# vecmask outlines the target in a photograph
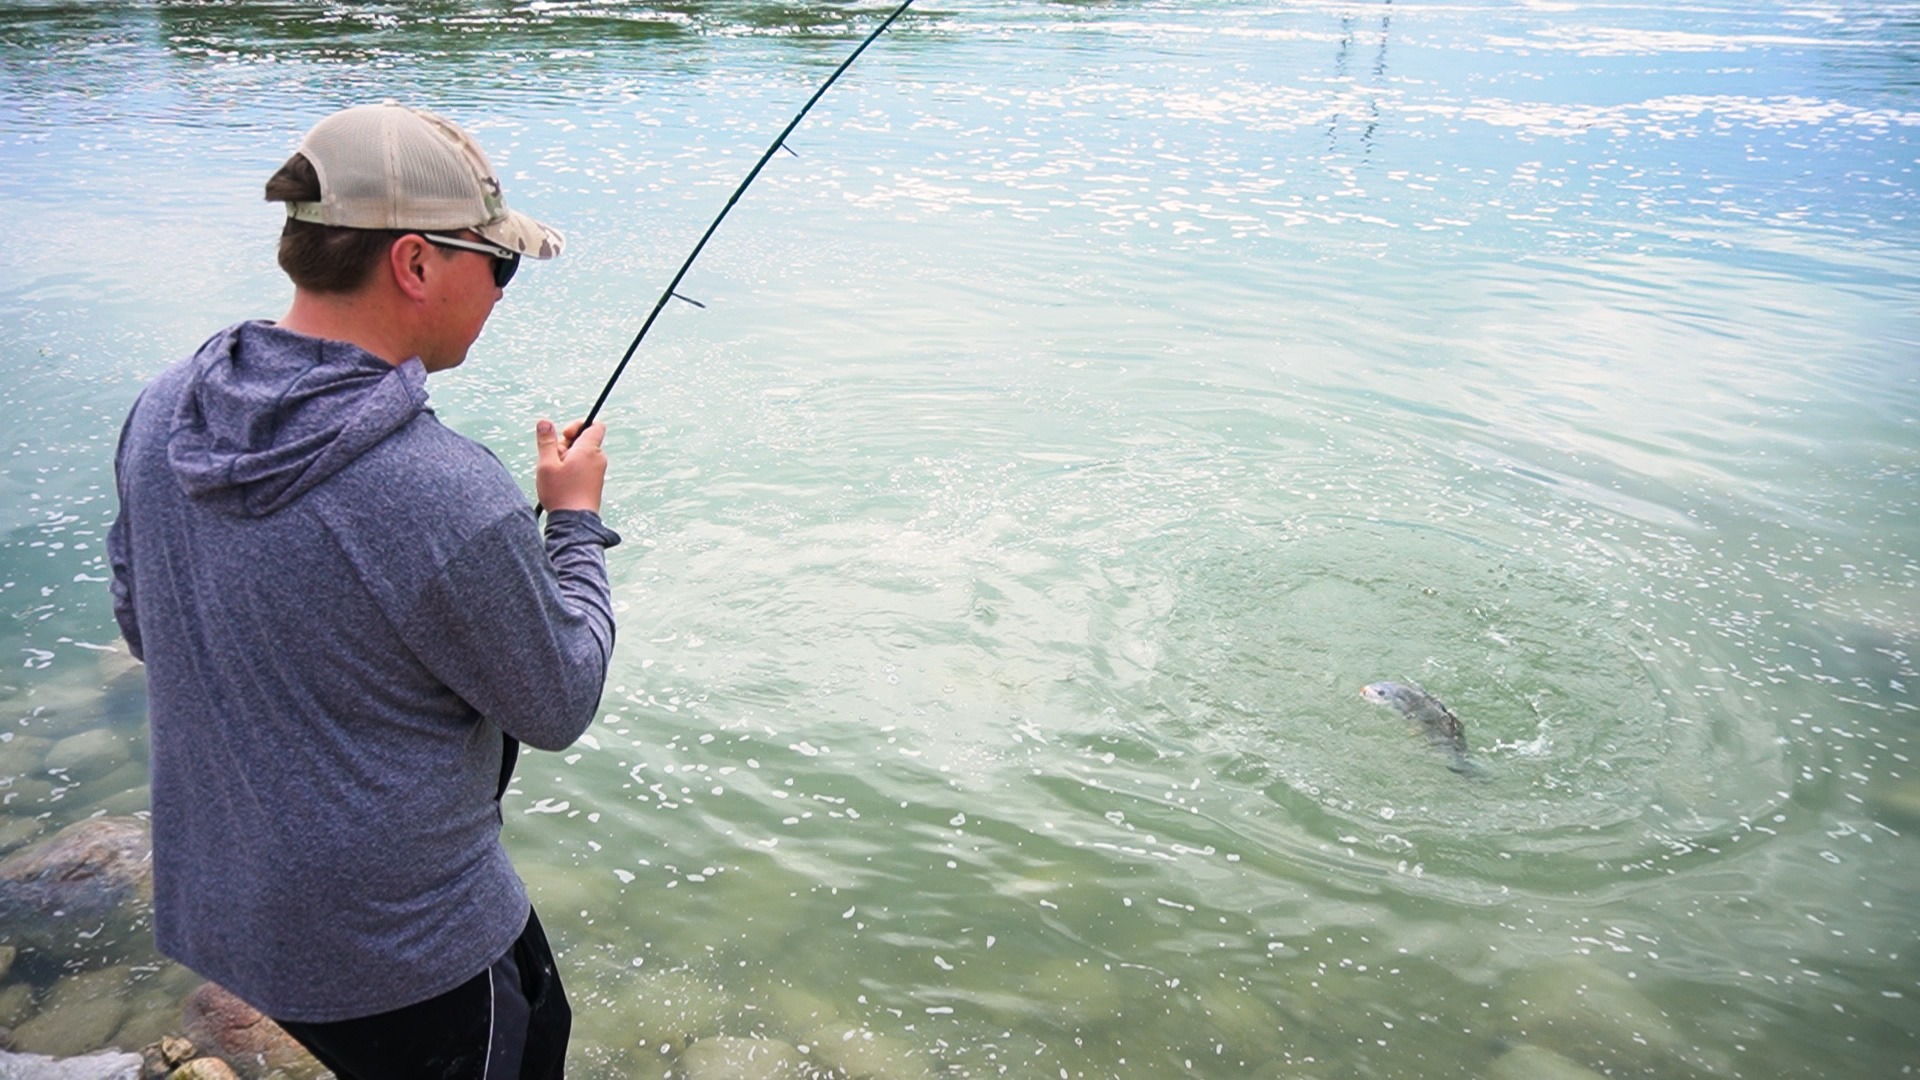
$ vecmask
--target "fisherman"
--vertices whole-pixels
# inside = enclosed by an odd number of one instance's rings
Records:
[[[347,109],[321,120],[265,188],[288,212],[277,255],[295,290],[284,318],[229,326],[147,386],[124,425],[115,466],[120,509],[109,538],[116,615],[132,653],[145,661],[150,707],[155,930],[160,950],[262,1010],[342,1078],[560,1077],[572,1017],[542,928],[500,842],[502,796],[520,743],[558,751],[579,737],[597,712],[615,635],[603,550],[620,540],[598,517],[606,466],[603,426],[536,424],[536,494],[548,513],[544,534],[517,483],[486,448],[447,429],[427,406],[426,377],[461,364],[523,256],[548,260],[564,246],[560,233],[506,207],[492,166],[465,131],[436,115],[391,103]]]

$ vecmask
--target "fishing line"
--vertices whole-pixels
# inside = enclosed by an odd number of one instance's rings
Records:
[[[705,306],[677,293],[678,286],[721,223],[768,162],[779,150],[786,148],[785,141],[824,94],[854,62],[915,0],[904,0],[884,21],[880,23],[817,89],[763,153],[694,246],[665,289],[627,348],[581,425],[581,431],[593,423],[644,338],[670,299],[678,298],[697,307]]]

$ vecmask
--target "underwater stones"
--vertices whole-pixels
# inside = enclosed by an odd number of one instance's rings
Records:
[[[99,817],[67,826],[52,837],[0,859],[0,938],[39,945],[68,943],[76,931],[88,930],[151,895],[151,845],[146,823],[129,817]]]
[[[58,785],[48,779],[18,775],[0,776],[0,807],[10,808],[18,812],[31,812],[52,802],[57,791],[63,791],[66,785]]]
[[[34,1010],[32,987],[22,982],[0,988],[0,1025],[10,1028],[15,1027],[33,1014]]]
[[[189,1041],[226,1060],[243,1079],[257,1080],[278,1070],[294,1080],[314,1080],[326,1071],[303,1047],[274,1022],[224,988],[211,982],[202,984],[189,995],[182,1011],[182,1032]]]
[[[0,1051],[0,1080],[140,1080],[141,1060],[138,1055],[122,1053],[105,1053],[61,1059],[46,1055]]]
[[[125,995],[132,974],[126,967],[116,967],[65,978],[55,985],[36,1016],[15,1027],[14,1044],[21,1051],[58,1057],[70,1057],[105,1048],[131,1011]]]
[[[932,1080],[935,1075],[930,1062],[917,1046],[898,1038],[861,1027],[852,1027],[835,1031],[823,1030],[806,1044],[812,1062],[833,1077],[848,1080]]]
[[[18,949],[10,945],[0,946],[0,983],[4,981],[18,955]]]
[[[1920,829],[1920,779],[1911,779],[1882,783],[1870,787],[1867,793],[1868,804],[1875,812],[1877,817],[1904,828]]]
[[[136,786],[123,789],[92,804],[94,809],[116,816],[127,816],[151,811],[151,787],[143,782]]]
[[[47,752],[54,744],[53,740],[37,736],[14,733],[11,738],[0,742],[0,777],[21,776],[38,772]]]
[[[725,992],[690,975],[678,972],[662,972],[642,976],[636,980],[631,991],[635,1006],[628,1033],[637,1045],[656,1051],[661,1047],[682,1047],[703,1036],[718,1034],[725,1020],[736,1011]]]
[[[1196,992],[1196,1000],[1206,1019],[1200,1034],[1208,1045],[1204,1048],[1208,1054],[1251,1067],[1277,1058],[1282,1044],[1280,1015],[1253,993],[1217,982],[1204,983]]]
[[[1501,990],[1496,1001],[1513,1037],[1599,1070],[1655,1071],[1665,1075],[1687,1075],[1675,1068],[1688,1060],[1691,1048],[1662,1011],[1630,981],[1584,958],[1553,961],[1515,975]]]
[[[102,728],[96,728],[62,738],[48,749],[42,762],[42,769],[47,772],[61,774],[73,781],[82,782],[104,776],[132,762],[132,754],[125,734]]]
[[[842,1023],[840,1010],[831,1002],[808,991],[783,982],[768,989],[764,995],[768,1010],[777,1025],[789,1031],[807,1032],[828,1030],[841,1031],[854,1025]]]
[[[1094,961],[1063,958],[1041,965],[1027,981],[1025,999],[1036,1004],[1046,1018],[1065,1029],[1104,1025],[1123,1015],[1126,1002],[1121,984],[1103,964]]]
[[[1486,1075],[1486,1080],[1605,1080],[1602,1076],[1554,1052],[1537,1046],[1518,1044],[1510,1048],[1493,1062]]]
[[[45,825],[40,819],[29,817],[12,817],[0,819],[0,856],[8,853],[39,837],[45,830]]]
[[[787,1043],[766,1039],[716,1036],[699,1039],[688,1045],[669,1074],[672,1080],[802,1080],[804,1058],[796,1048]]]

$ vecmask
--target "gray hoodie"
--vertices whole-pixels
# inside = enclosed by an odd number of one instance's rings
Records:
[[[530,506],[506,470],[484,447],[445,428],[426,406],[425,371],[416,359],[396,367],[360,349],[251,321],[226,329],[148,386],[126,421],[116,463],[120,513],[109,536],[116,614],[131,650],[146,662],[151,723],[156,937],[161,950],[277,1018],[322,1023],[387,1011],[446,992],[482,970],[515,941],[528,917],[528,899],[499,842],[503,734],[548,751],[569,746],[595,716],[615,635],[603,551],[620,540],[591,512],[551,513],[543,541]]]

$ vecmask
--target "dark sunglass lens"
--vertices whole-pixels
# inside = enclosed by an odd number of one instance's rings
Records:
[[[497,287],[504,288],[513,278],[519,265],[521,256],[517,252],[506,258],[496,257],[493,264],[493,275]]]

